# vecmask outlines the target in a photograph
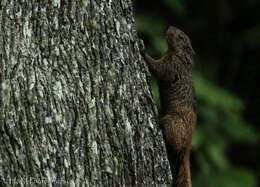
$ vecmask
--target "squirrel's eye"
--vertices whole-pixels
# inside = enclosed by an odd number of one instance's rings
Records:
[[[184,38],[182,34],[179,34],[178,37],[178,39],[183,40],[184,40]]]
[[[189,47],[185,47],[185,50],[189,52],[191,52],[191,48]]]

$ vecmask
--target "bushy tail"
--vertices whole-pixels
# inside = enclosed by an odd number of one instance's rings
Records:
[[[189,159],[190,151],[188,150],[184,151],[186,152],[181,152],[173,153],[172,151],[168,151],[168,155],[171,167],[172,177],[173,178],[172,187],[192,187],[190,171],[190,164]]]
[[[177,118],[178,116],[177,117],[173,115],[166,115],[161,119],[160,124],[162,128],[169,160],[172,174],[173,178],[173,187],[191,187],[190,164],[189,159],[190,155],[190,151],[192,132],[193,130],[191,125],[187,123],[184,123],[181,118]]]

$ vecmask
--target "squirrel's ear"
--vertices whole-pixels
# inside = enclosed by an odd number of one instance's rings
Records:
[[[193,54],[191,55],[195,55],[195,52],[192,47],[189,46],[184,49],[187,51],[187,52]]]

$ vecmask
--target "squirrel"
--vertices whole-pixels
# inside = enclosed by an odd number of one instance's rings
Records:
[[[189,159],[191,146],[192,136],[197,119],[196,110],[195,92],[194,90],[192,78],[193,58],[195,53],[191,45],[189,37],[182,31],[176,27],[170,26],[166,33],[166,39],[168,46],[168,50],[165,55],[158,60],[155,60],[151,57],[142,49],[142,53],[151,73],[157,80],[159,88],[161,105],[161,112],[162,118],[158,121],[162,130],[172,174],[173,181],[172,186],[175,187],[191,187],[190,163]]]

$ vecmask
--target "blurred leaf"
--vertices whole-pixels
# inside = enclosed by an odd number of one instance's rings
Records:
[[[216,86],[203,78],[200,74],[195,72],[193,77],[195,86],[196,93],[197,97],[204,100],[209,104],[216,107],[220,108],[223,112],[230,113],[230,112],[235,113],[239,112],[243,109],[243,105],[241,101],[237,98],[226,91]]]
[[[138,32],[142,33],[149,36],[149,37],[154,38],[156,36],[161,35],[161,33],[163,33],[165,27],[163,23],[163,20],[161,20],[155,17],[153,17],[146,15],[138,15],[135,20],[136,20],[136,24],[138,29]],[[151,28],[152,26],[152,30]]]
[[[174,11],[177,15],[182,16],[186,15],[187,14],[187,10],[184,4],[184,1],[180,0],[164,0],[164,3]]]
[[[203,152],[197,152],[199,153],[195,155],[196,159],[199,164],[200,168],[200,173],[201,171],[200,175],[204,176],[208,176],[210,174],[211,168],[210,164],[208,163],[207,159],[206,159],[204,154],[201,153]]]
[[[212,145],[214,144],[210,144],[206,146],[207,150],[207,151],[210,158],[219,169],[225,169],[229,164],[228,165],[228,160],[226,158],[225,153],[223,147],[224,146]]]
[[[208,122],[210,121],[212,123],[216,123],[214,124],[218,123],[218,117],[217,112],[215,108],[210,106],[206,104],[203,105],[201,104],[198,109],[199,114],[202,116],[203,116],[204,119],[205,117]]]
[[[160,54],[164,54],[167,50],[167,45],[164,38],[162,37],[156,37],[155,39],[154,37],[153,44],[154,45],[156,50],[160,52]]]
[[[227,121],[223,122],[222,126],[226,131],[232,138],[234,140],[239,142],[256,143],[259,137],[256,130],[254,129],[248,124],[243,121],[239,120],[235,120],[229,119]]]
[[[202,128],[199,128],[195,129],[195,132],[192,138],[192,148],[195,150],[199,148],[204,142],[205,138],[204,133],[201,129]]]
[[[219,173],[220,174],[216,176],[215,186],[218,187],[225,187],[223,186],[232,187],[256,187],[257,181],[256,177],[253,173],[253,172],[245,170],[246,169],[231,169],[229,170],[223,171]]]

